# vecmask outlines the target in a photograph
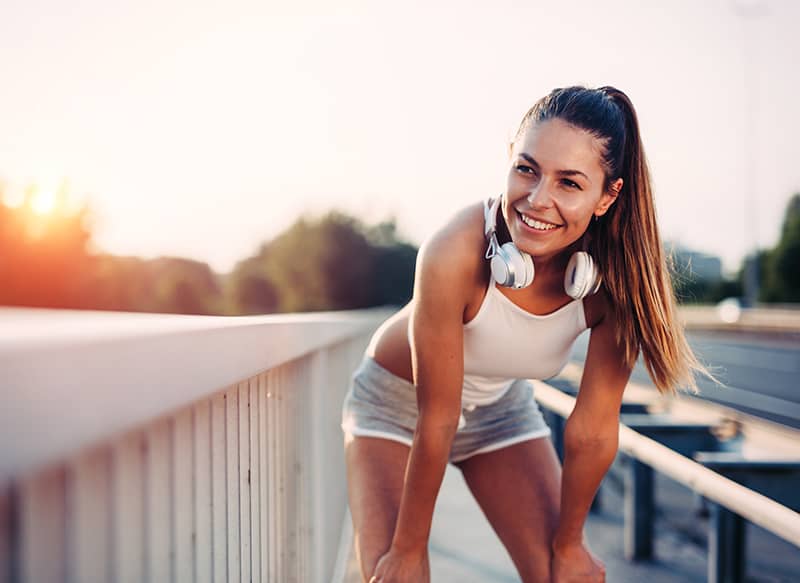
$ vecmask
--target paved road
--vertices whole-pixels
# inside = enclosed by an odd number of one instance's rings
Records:
[[[710,366],[724,386],[719,386],[705,379],[699,379],[701,397],[796,428],[800,427],[800,334],[769,334],[761,335],[731,332],[704,332],[694,331],[689,333],[689,341],[701,360]],[[581,361],[585,358],[588,342],[588,333],[581,336],[576,344],[572,359]],[[632,376],[632,380],[644,384],[652,384],[641,359]]]

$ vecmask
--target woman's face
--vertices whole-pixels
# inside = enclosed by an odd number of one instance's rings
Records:
[[[601,165],[601,143],[590,134],[559,119],[551,119],[531,126],[512,146],[506,193],[502,206],[502,211],[511,236],[517,247],[537,258],[551,258],[581,238],[594,215],[603,215],[614,201],[622,183],[622,178],[612,184],[609,192],[604,192],[605,173]]]

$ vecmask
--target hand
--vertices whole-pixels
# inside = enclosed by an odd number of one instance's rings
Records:
[[[605,583],[605,565],[596,557],[581,543],[567,547],[560,547],[554,550],[551,556],[551,575],[552,583]]]
[[[427,549],[421,552],[405,552],[391,549],[380,558],[368,583],[430,583],[430,573]]]

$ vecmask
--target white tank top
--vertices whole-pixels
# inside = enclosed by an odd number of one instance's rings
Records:
[[[485,297],[476,316],[463,326],[464,346],[464,382],[462,396],[462,408],[488,404],[497,400],[508,390],[515,379],[546,379],[557,375],[567,363],[574,341],[587,327],[582,300],[574,300],[550,314],[538,315],[527,312],[515,304],[498,290],[491,276]]]

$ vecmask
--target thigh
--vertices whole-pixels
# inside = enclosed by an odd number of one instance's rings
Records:
[[[400,442],[374,437],[350,437],[345,444],[349,503],[354,527],[354,542],[363,580],[368,581],[378,560],[389,549],[394,531],[403,488],[405,470],[410,448]]]
[[[549,567],[551,543],[557,527],[560,502],[561,467],[550,439],[544,437],[525,441],[487,453],[475,455],[456,464],[461,470],[467,484],[490,523],[509,553],[524,583],[549,582]]]

